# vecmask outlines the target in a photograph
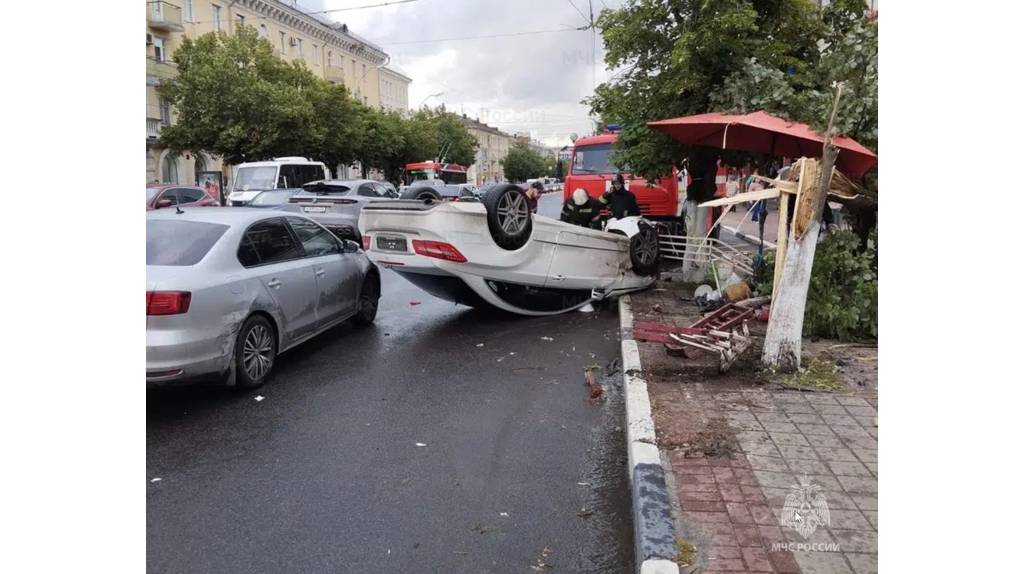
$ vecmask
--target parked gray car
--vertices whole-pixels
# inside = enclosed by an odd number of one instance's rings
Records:
[[[298,214],[272,210],[227,207],[216,209],[159,210],[147,213],[147,386],[211,378],[244,388],[258,387],[268,381],[277,355],[348,319],[365,326],[375,320],[380,292],[380,273],[354,241],[342,240],[311,219]]]
[[[389,184],[371,180],[328,180],[306,184],[301,191],[292,196],[282,209],[303,214],[319,222],[341,238],[361,242],[358,230],[359,215],[363,207],[372,201],[385,201],[397,199],[399,194]]]

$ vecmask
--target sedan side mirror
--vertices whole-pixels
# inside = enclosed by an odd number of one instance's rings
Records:
[[[343,253],[355,253],[361,250],[361,245],[352,240],[345,239],[343,242]]]
[[[173,204],[172,200],[168,198],[164,198],[159,200],[158,200],[156,204],[156,208],[164,208],[172,206]]]

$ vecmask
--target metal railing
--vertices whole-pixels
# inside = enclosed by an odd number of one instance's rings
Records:
[[[753,274],[753,260],[750,255],[725,242],[714,238],[690,237],[677,235],[659,234],[659,249],[661,257],[665,259],[692,263],[702,265],[712,261],[719,265],[724,264],[748,274]]]

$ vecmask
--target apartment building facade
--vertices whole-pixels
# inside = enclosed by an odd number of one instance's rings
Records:
[[[411,82],[410,78],[391,68],[383,67],[379,71],[379,80],[380,108],[386,110],[393,111],[406,112],[409,110],[408,99],[408,87]]]
[[[516,138],[512,135],[508,134],[475,119],[462,115],[460,121],[477,141],[479,145],[476,153],[475,162],[468,170],[467,175],[469,182],[481,185],[505,180],[502,163]]]
[[[160,128],[175,121],[174,111],[157,95],[156,86],[177,73],[170,58],[185,36],[196,37],[215,30],[232,33],[242,26],[250,26],[271,43],[279,56],[288,61],[300,60],[319,77],[331,82],[345,85],[356,99],[371,107],[383,107],[381,89],[385,76],[389,88],[388,105],[396,106],[407,100],[409,77],[384,68],[390,58],[382,49],[351,31],[344,24],[336,23],[321,15],[307,14],[290,2],[274,0],[185,0],[159,1],[147,0],[146,90],[147,104],[147,182],[191,184],[197,182],[197,174],[208,171],[221,172],[226,181],[230,176],[230,167],[222,165],[218,159],[200,153],[174,156],[157,145]]]

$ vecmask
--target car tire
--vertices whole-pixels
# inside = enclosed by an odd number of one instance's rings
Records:
[[[655,275],[659,271],[660,259],[659,244],[657,228],[653,225],[646,221],[639,221],[639,232],[630,238],[629,252],[634,273],[643,276]]]
[[[408,200],[424,200],[441,201],[442,197],[440,193],[431,187],[424,186],[424,187],[407,188],[401,195],[401,199]]]
[[[276,357],[277,349],[277,341],[276,332],[270,321],[262,315],[252,315],[244,322],[236,341],[234,354],[235,362],[235,384],[240,389],[253,389],[263,386],[270,377]]]
[[[515,250],[525,246],[532,232],[532,217],[526,195],[519,186],[512,184],[494,186],[484,194],[482,200],[486,208],[488,225],[493,239],[498,246],[507,250]]]
[[[376,274],[370,273],[364,279],[360,292],[360,298],[358,302],[358,309],[356,313],[352,318],[354,324],[360,326],[367,326],[373,323],[377,314],[379,304],[380,292],[380,279]]]

